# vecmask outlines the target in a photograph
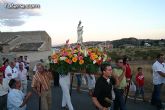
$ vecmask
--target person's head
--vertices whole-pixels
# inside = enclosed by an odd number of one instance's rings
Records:
[[[24,66],[23,68],[23,63],[21,61],[19,64],[19,69],[22,70],[23,70]]]
[[[40,62],[43,63],[44,62],[43,59],[40,59]]]
[[[161,53],[157,55],[157,58],[158,62],[163,63],[164,61],[164,54]]]
[[[11,68],[14,68],[15,66],[15,62],[12,61],[9,63]]]
[[[128,57],[126,55],[123,59],[123,64],[127,64],[128,62]]]
[[[137,69],[138,73],[142,74],[142,67],[138,67]]]
[[[19,56],[21,62],[23,62],[23,56]]]
[[[27,56],[24,56],[24,59],[27,60]]]
[[[21,82],[20,81],[15,79],[11,79],[9,82],[9,87],[12,89],[20,89],[21,87]]]
[[[9,64],[9,60],[7,58],[3,63],[4,66],[8,66]]]
[[[107,78],[111,76],[112,74],[112,68],[110,64],[106,63],[104,64],[102,64],[101,67],[102,75]]]
[[[43,73],[44,71],[45,70],[43,65],[41,64],[43,63],[39,63],[35,66],[37,66],[37,70],[39,73]]]
[[[122,67],[123,65],[123,59],[121,58],[117,58],[115,62],[116,62],[116,66],[118,67]]]

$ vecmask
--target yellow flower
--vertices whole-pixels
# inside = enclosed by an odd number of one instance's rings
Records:
[[[84,64],[84,60],[80,60],[79,62],[80,66],[82,64]]]
[[[77,57],[73,57],[72,60],[73,62],[77,62],[78,58],[77,60]]]

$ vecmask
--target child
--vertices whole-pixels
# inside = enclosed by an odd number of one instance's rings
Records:
[[[134,100],[136,103],[136,98],[140,93],[142,95],[143,101],[145,101],[144,98],[144,76],[142,71],[142,67],[139,67],[137,68],[138,72],[136,76],[136,90]]]

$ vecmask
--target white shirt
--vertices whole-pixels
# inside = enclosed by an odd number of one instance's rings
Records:
[[[13,70],[10,66],[7,66],[5,70],[5,78],[7,78],[9,80],[15,78],[19,77],[18,76],[18,71],[14,66]],[[7,74],[11,74],[11,76],[7,76]]]
[[[27,71],[27,69],[23,68],[22,72],[19,68],[18,72],[18,76],[19,80],[27,80],[27,74],[28,76]]]
[[[25,60],[24,58],[25,66],[25,67],[29,67],[30,60],[28,58]]]
[[[18,69],[19,69],[19,62],[16,62],[15,68]],[[23,68],[25,68],[25,66],[24,62],[20,62],[23,64]]]
[[[164,77],[163,79],[163,77],[159,75],[158,71],[160,71],[164,73],[165,73],[165,66],[163,62],[162,64],[157,61],[153,64],[152,68],[153,72],[153,84],[158,85],[158,84],[162,84],[163,82]]]
[[[165,77],[161,77],[162,81],[162,83],[164,83],[165,85]],[[165,69],[165,63],[161,63],[163,64],[164,71]],[[165,74],[165,71],[164,72]]]
[[[5,78],[3,78],[3,81],[1,85],[0,83],[0,96],[6,95],[8,93],[9,87],[8,82],[9,84],[9,80]]]
[[[8,110],[25,110],[26,109],[26,105],[21,108],[20,107],[23,102],[23,100],[25,95],[24,94],[21,90],[15,89],[11,89],[9,93],[8,92],[7,105]]]

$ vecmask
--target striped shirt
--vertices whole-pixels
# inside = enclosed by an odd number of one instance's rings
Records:
[[[46,72],[41,74],[42,73],[37,72],[33,77],[32,83],[31,86],[32,87],[36,88],[38,92],[42,91],[46,91],[50,89],[51,84],[52,74],[50,72]]]

